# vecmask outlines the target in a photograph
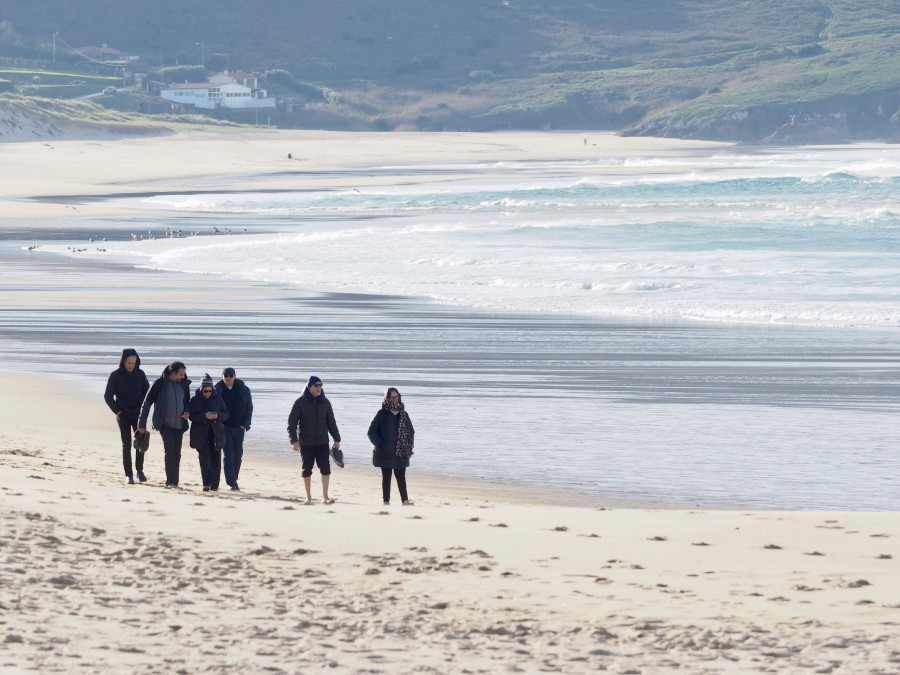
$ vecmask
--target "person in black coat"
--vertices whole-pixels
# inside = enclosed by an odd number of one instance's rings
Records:
[[[178,488],[183,434],[188,428],[188,408],[190,397],[189,385],[191,381],[186,377],[186,365],[179,361],[174,361],[165,368],[162,374],[149,389],[142,405],[138,422],[138,431],[145,433],[150,407],[154,408],[152,423],[153,428],[159,430],[163,442],[165,455],[166,488]]]
[[[146,394],[150,387],[147,377],[140,367],[140,358],[136,350],[128,348],[123,350],[118,368],[110,374],[103,399],[115,415],[122,442],[122,458],[127,484],[134,484],[131,455],[133,434],[137,429],[138,420],[142,403]],[[144,452],[136,451],[134,464],[138,479],[143,484],[147,479],[143,472]]]
[[[332,449],[340,450],[340,435],[335,419],[331,403],[325,396],[321,379],[316,376],[311,376],[302,394],[295,402],[289,415],[287,428],[293,451],[302,453],[302,475],[306,492],[305,504],[312,504],[311,487],[312,468],[314,463],[318,466],[322,478],[323,494],[323,503],[331,505],[335,501],[329,497],[328,492],[330,478],[329,433],[333,439]]]
[[[245,433],[250,430],[253,408],[252,398],[249,387],[241,380],[237,378],[234,368],[228,366],[223,370],[222,379],[215,385],[217,393],[223,398],[229,411],[229,416],[225,423],[225,439],[223,467],[226,483],[232,491],[239,491],[238,480],[242,463],[243,451],[243,444]]]
[[[414,446],[414,429],[397,388],[390,387],[387,391],[381,407],[370,424],[367,436],[373,445],[373,464],[382,470],[382,486],[384,505],[389,505],[392,471],[395,478],[403,505],[412,505],[408,495],[405,475]]]
[[[223,399],[216,391],[212,378],[207,373],[189,404],[189,415],[191,423],[190,434],[190,446],[196,449],[198,453],[204,492],[218,490],[221,474],[221,451],[225,444],[225,433],[224,423],[229,417],[229,411]]]

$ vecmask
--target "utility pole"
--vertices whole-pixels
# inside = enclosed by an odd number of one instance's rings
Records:
[[[55,64],[56,50],[56,39],[58,35],[58,32],[54,32],[53,37],[53,61]]]

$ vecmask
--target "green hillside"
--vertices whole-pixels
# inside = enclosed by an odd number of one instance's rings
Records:
[[[432,0],[339,0],[325,3],[306,0],[268,0],[262,3],[157,0],[134,4],[113,0],[3,0],[0,11],[0,55],[52,56],[53,35],[58,32],[56,61],[69,59],[60,46],[107,45],[142,58],[145,69],[203,62],[209,68],[254,71],[287,70],[298,80],[333,93],[280,124],[353,128],[488,129],[518,128],[613,129],[628,133],[756,142],[838,142],[850,140],[900,138],[893,115],[900,109],[900,1],[867,0],[744,0],[558,0],[551,2],[457,0],[454,4]]]

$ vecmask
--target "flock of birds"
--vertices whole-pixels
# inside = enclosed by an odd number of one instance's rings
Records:
[[[184,233],[182,229],[174,229],[166,227],[163,237],[168,238],[178,238],[186,236],[199,236],[203,233],[199,230]],[[146,234],[131,233],[132,240],[153,240],[159,237],[152,230],[148,230]],[[232,228],[225,228],[221,229],[215,226],[211,230],[211,235],[229,235],[233,233]],[[82,248],[73,246],[67,246],[68,251],[74,253],[79,253],[88,251],[87,247]],[[88,242],[107,242],[106,237],[96,239],[91,237]],[[29,245],[26,250],[30,252],[38,249],[40,245]],[[106,252],[107,248],[95,247],[95,250],[99,252]],[[247,233],[247,228],[242,228],[241,233]]]
[[[186,236],[199,236],[202,234],[200,230],[193,231],[186,233],[181,229],[174,230],[166,226],[164,236],[166,238],[180,238]],[[139,240],[143,239],[150,240],[156,239],[157,237],[152,230],[148,230],[147,234],[143,234],[131,233],[132,240]],[[222,234],[226,235],[233,234],[231,228],[227,228],[221,229],[215,226],[213,226],[211,235],[217,235]],[[248,228],[243,228],[241,233],[246,233]]]

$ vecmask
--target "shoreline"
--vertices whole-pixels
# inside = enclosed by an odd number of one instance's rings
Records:
[[[246,175],[269,175],[267,180],[252,183],[257,188],[313,185],[317,187],[348,185],[346,176],[320,177],[319,173],[335,169],[381,165],[407,165],[413,156],[416,163],[477,161],[498,162],[522,159],[594,158],[599,155],[624,158],[639,155],[664,155],[671,149],[733,147],[726,143],[647,138],[623,138],[607,133],[494,132],[484,133],[270,131],[238,131],[230,132],[213,131],[181,132],[172,136],[101,141],[33,141],[25,143],[0,143],[0,203],[4,204],[5,218],[19,219],[89,217],[135,213],[130,209],[113,210],[86,206],[75,214],[65,198],[73,195],[112,194],[133,191],[136,185],[207,177],[216,181],[215,189],[239,189],[247,186]],[[55,195],[59,201],[52,203],[22,202],[20,198]],[[583,138],[591,138],[592,146],[582,146]],[[358,184],[359,178],[353,175],[350,185]]]
[[[122,485],[117,432],[109,411],[45,378],[0,376],[20,394],[6,406],[11,420],[0,433],[0,521],[2,525],[0,665],[15,669],[108,671],[125,667],[152,673],[204,670],[293,672],[303,664],[328,664],[334,672],[365,672],[374,668],[398,673],[517,670],[573,673],[681,670],[712,673],[865,667],[889,672],[896,664],[900,641],[894,628],[900,607],[897,565],[900,513],[846,512],[593,509],[506,501],[502,495],[419,494],[413,507],[380,506],[380,480],[336,469],[332,489],[337,504],[304,507],[298,499],[299,469],[261,464],[246,454],[241,493],[202,493],[194,451],[184,447],[181,466],[185,489],[173,491],[161,488],[162,454],[158,438],[152,438],[146,466],[150,485]],[[48,439],[47,408],[56,411]],[[318,475],[313,475],[313,496],[320,495]]]

